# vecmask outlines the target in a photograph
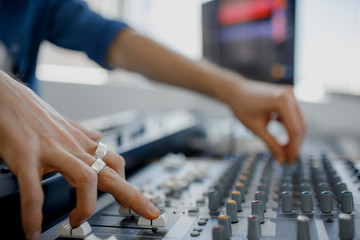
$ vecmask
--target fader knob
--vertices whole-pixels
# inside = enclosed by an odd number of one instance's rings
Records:
[[[210,212],[217,212],[219,208],[218,194],[217,191],[210,191],[208,195],[209,199],[209,203],[208,205]]]
[[[339,238],[342,240],[351,240],[355,238],[354,222],[352,218],[352,215],[348,214],[344,214],[342,212],[339,216]]]
[[[329,214],[333,211],[333,196],[332,192],[328,191],[322,191],[320,197],[320,208],[322,213]]]
[[[237,211],[237,212],[241,212],[242,210],[242,205],[241,207],[242,200],[242,196],[240,192],[241,191],[233,191],[231,195],[232,200],[236,201]]]
[[[231,223],[236,223],[238,222],[237,211],[236,201],[232,200],[228,200],[230,201],[227,201],[226,206],[226,213],[229,217],[230,216]]]
[[[313,201],[311,192],[307,191],[305,191],[301,193],[300,198],[301,211],[302,213],[306,213],[308,214],[312,212],[313,210]]]
[[[294,206],[293,200],[294,202],[292,192],[286,191],[285,191],[281,193],[282,212],[283,211],[285,213],[292,213],[293,211],[293,204]]]
[[[349,214],[354,210],[354,202],[352,192],[348,191],[342,191],[341,196],[341,212]]]
[[[262,201],[256,200],[254,201],[252,201],[251,206],[251,214],[254,215],[258,216],[259,218],[259,223],[264,223],[264,214],[263,205]]]
[[[225,236],[225,240],[230,239],[231,235],[232,237],[232,232],[230,220],[230,217],[226,215],[220,215],[218,218],[218,224],[222,226],[224,228]]]
[[[261,233],[260,226],[258,218],[258,216],[254,215],[250,215],[248,218],[248,232],[247,234],[248,240],[260,240],[261,238]]]
[[[297,240],[310,240],[309,222],[309,218],[301,215],[297,217]]]
[[[212,237],[213,235],[212,239],[215,240],[225,240],[225,231],[223,226],[221,225],[215,225],[212,230]]]

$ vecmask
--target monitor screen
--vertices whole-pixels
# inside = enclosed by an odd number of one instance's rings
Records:
[[[248,78],[256,80],[286,84],[293,84],[294,70],[294,64],[295,0],[215,0],[203,4],[203,52],[205,57],[214,62],[240,73]]]

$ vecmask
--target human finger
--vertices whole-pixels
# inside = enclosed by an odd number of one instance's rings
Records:
[[[71,125],[79,129],[80,130],[87,136],[92,140],[94,141],[98,141],[101,137],[101,133],[97,131],[90,130],[86,128],[81,125],[70,120],[68,120]]]
[[[291,163],[295,162],[298,155],[299,150],[303,137],[303,133],[297,110],[296,109],[294,99],[285,95],[285,98],[279,106],[280,106],[278,111],[281,117],[282,121],[284,125],[287,130],[289,137],[289,141],[287,145],[287,156],[289,162]]]
[[[283,164],[284,163],[286,158],[286,154],[284,149],[272,135],[268,132],[266,128],[262,128],[264,129],[260,129],[254,132],[256,134],[264,141],[271,151],[275,157],[277,161],[281,164]]]
[[[99,179],[98,186],[100,190],[107,192],[113,195],[114,197],[119,203],[124,204],[133,210],[140,215],[148,219],[154,219],[158,217],[160,213],[159,209],[154,206],[144,195],[137,190],[131,185],[114,170],[106,166],[98,175]]]
[[[125,178],[125,167],[126,163],[123,157],[120,155],[108,149],[103,159],[104,163],[105,161],[107,165],[108,166],[113,169],[123,178]],[[98,146],[98,143],[93,142],[88,144],[92,146],[89,149],[88,147],[87,153],[91,155],[93,157]]]
[[[98,180],[97,175],[94,170],[90,166],[90,162],[89,158],[84,161],[74,156],[69,153],[64,151],[60,151],[59,153],[52,154],[52,159],[56,159],[51,162],[51,167],[62,173],[65,178],[72,186],[76,188],[76,206],[70,214],[70,223],[72,227],[76,227],[80,225],[90,217],[94,212],[96,208],[97,192],[97,182]],[[58,161],[58,159],[62,159],[62,161]]]
[[[42,208],[44,196],[43,191],[41,185],[41,181],[40,176],[36,167],[30,164],[26,164],[24,160],[25,164],[22,166],[23,170],[20,170],[17,175],[21,199],[21,208],[22,222],[25,235],[28,240],[34,240],[39,238],[41,232],[42,216]]]

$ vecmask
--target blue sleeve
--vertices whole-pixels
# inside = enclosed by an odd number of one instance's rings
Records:
[[[109,20],[90,10],[85,2],[78,0],[49,0],[47,6],[45,16],[47,33],[45,38],[56,45],[74,50],[84,51],[92,59],[103,67],[111,67],[106,64],[106,55],[111,44],[117,34],[124,29],[128,27],[125,23],[117,21]]]

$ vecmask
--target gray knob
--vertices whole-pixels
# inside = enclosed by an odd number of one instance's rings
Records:
[[[332,192],[328,191],[322,191],[320,197],[320,208],[322,213],[328,214],[332,212],[333,210],[333,196]]]
[[[255,200],[258,200],[262,202],[263,206],[263,209],[265,213],[266,211],[266,195],[265,193],[261,191],[257,191],[255,194]]]
[[[248,232],[247,234],[248,240],[260,240],[261,238],[261,233],[260,226],[258,218],[258,216],[254,215],[250,215],[248,218]]]
[[[217,190],[218,194],[218,202],[220,205],[223,201],[224,195],[225,193],[224,184],[220,182],[216,184],[215,184],[214,188],[216,192]]]
[[[313,209],[313,201],[311,192],[307,191],[303,191],[300,196],[301,212],[304,213],[312,213]]]
[[[339,216],[339,238],[342,240],[351,240],[355,238],[354,222],[352,216],[349,214],[345,214],[341,213]]]
[[[223,227],[224,226],[219,225],[215,225],[212,230],[212,239],[215,240],[225,240],[225,231]]]
[[[281,192],[288,191],[292,192],[293,191],[293,187],[292,183],[283,183],[281,187]]]
[[[317,188],[316,188],[318,196],[319,194],[320,196],[322,192],[325,191],[330,191],[330,189],[329,185],[324,182],[321,182],[317,184]]]
[[[231,223],[236,223],[238,222],[237,209],[236,201],[232,200],[228,200],[230,201],[227,201],[226,206],[226,213],[229,217],[230,216]]]
[[[308,191],[311,192],[311,187],[309,183],[305,182],[304,182],[300,184],[300,192]]]
[[[293,196],[292,192],[286,191],[285,191],[281,193],[281,197],[282,209],[283,213],[292,213],[293,211],[293,207],[294,203]]]
[[[238,192],[239,190],[242,196],[242,202],[245,202],[245,184],[240,182],[236,184],[236,189]]]
[[[209,200],[209,204],[208,205],[210,212],[217,212],[219,208],[218,194],[217,191],[212,191],[210,192],[209,192],[208,196]]]
[[[259,185],[258,186],[257,190],[260,191],[264,192],[265,194],[266,202],[268,202],[269,187],[268,186],[266,183],[263,183]]]
[[[262,201],[256,200],[254,201],[252,201],[251,206],[251,214],[254,215],[258,216],[259,220],[259,223],[264,223],[264,214],[263,205]]]
[[[297,240],[310,240],[309,222],[309,218],[301,215],[297,217]]]
[[[341,194],[342,192],[347,190],[347,186],[346,183],[342,182],[338,182],[336,185],[335,190],[336,197],[339,203],[340,202],[341,204]]]
[[[242,210],[242,205],[241,207],[242,199],[242,195],[240,191],[233,191],[231,195],[232,200],[236,201],[237,212],[241,212]]]
[[[225,236],[225,240],[230,239],[231,235],[232,237],[232,232],[230,220],[230,217],[226,215],[220,215],[218,218],[218,224],[222,226],[224,228]]]
[[[341,212],[349,214],[354,210],[354,202],[352,192],[348,191],[342,191],[341,196]]]

